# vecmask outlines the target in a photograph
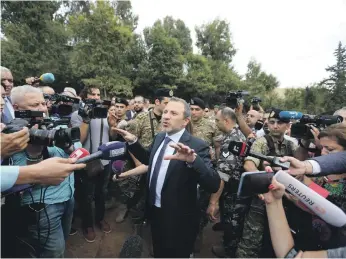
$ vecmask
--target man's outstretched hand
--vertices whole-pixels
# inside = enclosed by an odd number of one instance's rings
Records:
[[[122,136],[125,140],[125,141],[130,142],[135,142],[137,138],[136,137],[136,136],[128,132],[128,131],[117,128],[112,129],[114,132]]]
[[[174,143],[169,145],[174,148],[176,151],[176,153],[172,155],[165,156],[164,159],[167,160],[177,160],[184,161],[189,163],[193,163],[197,155],[196,154],[194,150],[187,146],[181,143]]]

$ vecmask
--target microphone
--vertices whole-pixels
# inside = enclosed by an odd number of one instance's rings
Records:
[[[118,174],[119,175],[123,172],[125,164],[124,161],[120,160],[116,160],[112,162],[112,171],[118,178]]]
[[[336,227],[343,227],[346,223],[346,214],[338,207],[334,204],[327,200],[305,185],[290,175],[286,172],[280,170],[274,176],[278,182],[282,183],[285,187],[292,195],[296,197],[306,206],[326,222]]]
[[[293,111],[281,111],[279,114],[280,119],[286,119],[284,120],[293,119],[298,120],[302,118],[303,114],[304,113]]]
[[[231,153],[237,156],[243,157],[250,156],[269,162],[274,166],[278,166],[284,169],[289,169],[291,163],[287,162],[281,162],[279,157],[269,157],[259,153],[250,151],[250,147],[244,142],[232,141],[229,144],[228,149]]]
[[[125,142],[113,141],[114,142],[109,142],[99,146],[98,151],[92,154],[79,158],[76,162],[76,164],[85,163],[87,163],[97,159],[110,160],[120,160],[125,155],[127,151],[126,144]]]
[[[69,158],[75,158],[79,159],[87,156],[90,155],[89,151],[85,150],[87,149],[81,148],[79,148],[77,149],[70,154]]]
[[[55,80],[55,78],[53,74],[51,73],[45,73],[43,74],[38,78],[33,81],[33,84],[41,82],[43,83],[47,83],[49,84],[54,82]]]
[[[143,249],[143,239],[138,235],[133,235],[135,236],[131,236],[126,239],[122,247],[118,257],[121,258],[141,258],[141,256]]]

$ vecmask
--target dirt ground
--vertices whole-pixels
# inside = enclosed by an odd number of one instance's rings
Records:
[[[73,225],[78,229],[78,233],[73,236],[70,236],[66,245],[66,252],[65,256],[69,258],[116,258],[118,256],[123,244],[127,237],[134,233],[134,229],[132,223],[128,217],[123,223],[116,223],[115,220],[117,213],[117,208],[113,208],[106,211],[106,221],[112,226],[112,232],[108,234],[103,233],[99,229],[95,228],[95,231],[97,236],[95,242],[91,243],[86,242],[81,231],[79,218],[77,217]],[[211,258],[215,257],[211,251],[211,245],[218,244],[221,242],[221,232],[214,232],[211,228],[213,224],[209,224],[204,232],[204,242],[200,253],[195,254],[194,257],[203,258]],[[142,256],[144,258],[150,258],[149,248],[150,242],[150,234],[147,227],[143,232],[144,246]]]

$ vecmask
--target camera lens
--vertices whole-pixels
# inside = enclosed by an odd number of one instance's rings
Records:
[[[34,143],[38,145],[51,146],[53,145],[54,138],[56,130],[46,130],[31,128],[29,132],[30,134],[30,143]]]

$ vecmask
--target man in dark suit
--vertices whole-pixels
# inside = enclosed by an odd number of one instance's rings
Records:
[[[117,130],[129,144],[128,149],[141,163],[149,165],[147,177],[147,214],[151,222],[154,257],[173,257],[188,258],[193,250],[193,245],[197,235],[199,223],[199,211],[197,199],[197,184],[200,184],[207,191],[214,193],[219,189],[220,183],[220,179],[217,173],[213,170],[210,158],[208,145],[203,141],[190,135],[185,129],[190,120],[190,109],[188,105],[184,100],[177,98],[172,98],[163,111],[162,120],[162,133],[157,134],[149,150],[145,150],[137,141],[135,136],[123,130]]]

